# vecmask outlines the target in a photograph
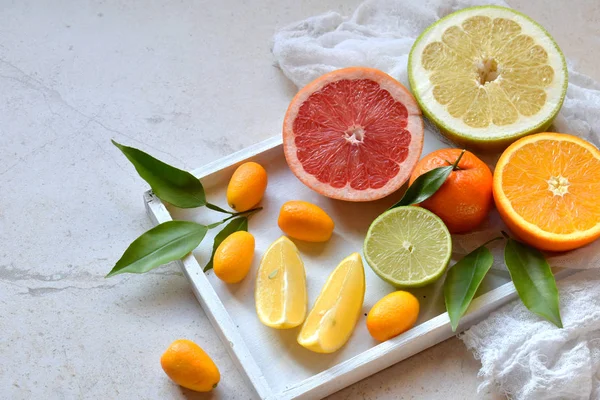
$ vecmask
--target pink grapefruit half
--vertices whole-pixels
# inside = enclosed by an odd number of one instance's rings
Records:
[[[357,202],[375,200],[386,196],[399,189],[409,178],[421,154],[424,134],[421,112],[414,98],[403,85],[384,72],[372,68],[352,67],[334,71],[324,75],[302,88],[292,100],[285,116],[283,128],[283,148],[288,165],[296,176],[306,185],[317,192],[331,198]]]

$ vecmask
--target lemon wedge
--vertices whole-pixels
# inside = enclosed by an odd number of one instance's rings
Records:
[[[361,257],[358,253],[354,253],[342,260],[330,275],[307,318],[297,339],[298,343],[309,350],[320,353],[331,353],[337,351],[347,342],[353,331],[357,322],[362,308],[365,290],[365,278],[363,265]]]
[[[292,328],[300,325],[305,319],[307,308],[307,300],[306,281],[304,265],[296,246],[288,237],[282,236],[270,245],[262,258],[258,272],[255,290],[255,301],[257,314],[260,320],[264,325],[278,329]]]

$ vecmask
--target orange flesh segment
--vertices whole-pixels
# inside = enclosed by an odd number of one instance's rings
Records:
[[[306,172],[314,176],[322,183],[326,183],[335,188],[341,188],[350,183],[350,187],[357,190],[377,189],[382,187],[399,173],[402,162],[407,158],[411,135],[406,129],[408,121],[408,112],[406,107],[376,82],[369,79],[360,79],[352,80],[345,79],[332,82],[313,94],[303,103],[293,124],[298,159]]]
[[[513,154],[503,170],[503,191],[515,212],[528,222],[535,225],[544,231],[557,234],[567,234],[590,230],[600,223],[600,182],[597,178],[600,170],[600,159],[596,158],[589,150],[572,141],[540,140],[522,146]]]

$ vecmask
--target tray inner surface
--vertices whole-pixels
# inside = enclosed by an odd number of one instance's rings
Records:
[[[356,328],[349,342],[339,352],[329,355],[313,353],[297,344],[296,339],[299,329],[277,330],[263,326],[257,318],[254,303],[255,276],[261,257],[268,246],[282,234],[277,225],[278,211],[285,201],[299,199],[309,201],[320,206],[332,217],[336,224],[334,235],[328,243],[316,244],[294,240],[300,251],[305,264],[310,308],[313,304],[327,278],[339,261],[354,251],[362,254],[363,240],[370,223],[381,213],[401,197],[401,191],[379,201],[366,203],[351,203],[329,199],[308,189],[294,176],[287,166],[280,145],[251,158],[267,168],[269,180],[267,191],[261,205],[265,208],[250,218],[249,229],[256,239],[256,251],[251,272],[242,283],[231,285],[223,283],[210,271],[207,276],[225,307],[230,314],[273,392],[277,393],[296,385],[304,380],[379,344],[369,336],[365,323],[365,315],[377,300],[396,289],[376,276],[365,262],[366,290],[363,308]],[[420,300],[421,308],[418,325],[445,312],[442,286],[443,278],[434,284],[424,288],[409,290]],[[225,192],[228,180],[236,167],[232,166],[216,172],[202,179],[209,201],[227,208]],[[183,219],[206,223],[222,219],[227,215],[202,209],[192,210],[182,210],[169,207],[173,219]],[[510,281],[507,273],[500,270],[492,270],[480,288],[479,295]],[[194,254],[202,268],[207,263],[212,247],[212,239],[219,229],[211,230]],[[452,237],[456,248],[460,248],[462,254],[455,254],[452,262],[475,247],[468,242],[475,240],[476,234],[468,237]],[[425,146],[423,155],[443,145],[434,140]],[[479,238],[478,243],[484,242]]]

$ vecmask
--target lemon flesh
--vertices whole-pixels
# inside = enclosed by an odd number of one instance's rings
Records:
[[[306,281],[304,265],[297,248],[291,240],[284,236],[271,244],[265,253],[261,261],[258,272],[255,290],[255,302],[257,314],[261,322],[265,325],[273,328],[282,329],[292,328],[300,325],[305,319],[307,308],[307,298]]]
[[[527,134],[544,130],[549,126],[562,105],[566,92],[568,77],[564,56],[550,35],[539,25],[526,16],[508,8],[492,6],[468,8],[451,14],[432,25],[416,40],[410,53],[408,71],[411,88],[424,113],[437,124],[441,131],[454,140],[463,143],[494,147],[495,144],[507,144]]]
[[[341,348],[349,339],[358,320],[363,304],[365,289],[365,279],[362,259],[358,253],[353,253],[342,261],[330,275],[307,318],[297,339],[298,343],[309,350],[320,353],[332,353]]]
[[[394,208],[383,213],[371,224],[364,242],[364,254],[368,264],[379,277],[399,288],[418,287],[426,285],[436,280],[444,273],[451,256],[452,246],[450,233],[441,219],[429,211],[420,207],[408,206]]]

